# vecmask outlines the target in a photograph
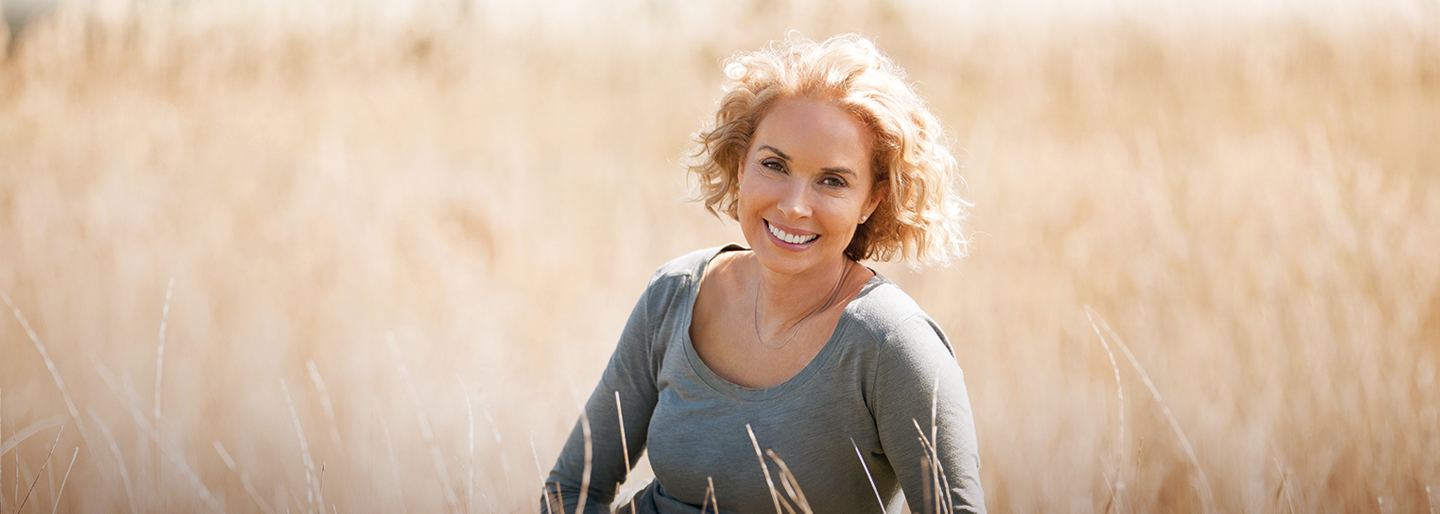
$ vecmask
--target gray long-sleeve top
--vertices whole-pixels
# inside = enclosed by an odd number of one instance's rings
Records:
[[[877,274],[845,309],[828,343],[801,372],[778,386],[760,389],[738,386],[715,375],[697,355],[688,337],[693,308],[705,266],[722,251],[741,248],[732,245],[694,252],[665,264],[657,271],[632,312],[609,363],[545,484],[551,498],[558,492],[567,512],[574,512],[584,476],[586,453],[582,423],[588,419],[591,441],[591,468],[584,512],[607,512],[617,488],[646,447],[656,479],[632,500],[638,513],[700,513],[710,481],[721,512],[758,513],[777,510],[755,449],[773,450],[785,463],[814,512],[877,512],[900,513],[902,492],[913,512],[935,512],[934,490],[947,491],[955,512],[984,512],[975,429],[962,374],[943,331],[894,283]],[[930,469],[921,437],[932,441],[943,477],[937,489]],[[777,463],[768,457],[764,460],[780,498],[787,498]],[[623,412],[624,446],[616,406],[616,391]]]

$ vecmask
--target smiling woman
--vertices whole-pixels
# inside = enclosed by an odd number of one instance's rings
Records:
[[[939,265],[964,254],[963,202],[949,190],[956,179],[956,164],[941,137],[940,125],[897,68],[866,39],[848,34],[821,43],[795,38],[732,59],[726,68],[730,82],[711,129],[700,133],[692,167],[706,208],[738,220],[747,243],[698,251],[661,266],[635,307],[610,362],[547,481],[543,509],[605,513],[633,463],[647,447],[657,479],[632,498],[620,498],[635,512],[718,512],[717,501],[733,512],[779,511],[783,501],[813,512],[900,511],[906,499],[913,512],[984,512],[977,445],[967,392],[949,340],[932,319],[892,282],[857,262],[870,257]]]

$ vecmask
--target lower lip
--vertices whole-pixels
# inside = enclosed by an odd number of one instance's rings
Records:
[[[765,231],[771,241],[777,245],[783,248],[794,251],[799,251],[804,250],[815,244],[819,240],[819,236],[805,243],[799,244],[790,243],[780,239],[772,232],[768,222],[763,222]]]

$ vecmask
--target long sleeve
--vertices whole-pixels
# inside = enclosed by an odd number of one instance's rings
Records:
[[[546,482],[546,494],[541,503],[541,512],[551,513],[550,503],[558,497],[563,503],[565,512],[573,513],[579,499],[588,459],[590,468],[584,512],[607,513],[616,493],[616,485],[624,482],[631,467],[645,449],[647,432],[658,395],[655,379],[661,350],[654,348],[654,333],[652,309],[659,309],[654,291],[657,284],[653,280],[633,309],[601,380],[589,398]],[[624,437],[622,442],[620,417],[616,405],[617,392],[623,417]],[[588,422],[590,446],[588,450],[584,426]]]
[[[903,489],[912,512],[937,512],[935,491],[944,491],[954,512],[985,512],[984,498],[979,479],[979,459],[975,427],[962,372],[942,331],[926,316],[918,313],[902,322],[884,344],[876,369],[874,408],[878,432],[886,455]],[[941,473],[933,475],[934,461],[922,442],[922,437],[934,447]]]

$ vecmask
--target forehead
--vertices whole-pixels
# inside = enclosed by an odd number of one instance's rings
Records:
[[[820,168],[845,167],[868,176],[869,165],[872,134],[859,118],[832,102],[802,97],[795,97],[779,101],[761,121],[752,140],[752,149],[766,144],[783,152],[799,165]]]

